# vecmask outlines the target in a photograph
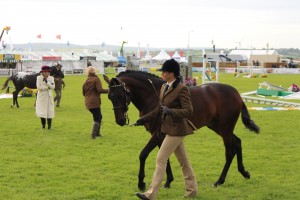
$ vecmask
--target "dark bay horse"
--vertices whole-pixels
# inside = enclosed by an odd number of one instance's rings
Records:
[[[4,90],[8,85],[9,81],[12,81],[15,87],[15,91],[13,93],[13,104],[10,106],[13,108],[15,104],[19,109],[18,99],[18,95],[21,90],[25,87],[33,89],[36,89],[36,80],[38,75],[39,77],[40,73],[30,74],[25,73],[27,72],[18,72],[7,79],[4,84],[2,89],[0,90]]]
[[[209,83],[199,86],[189,87],[193,108],[193,115],[189,120],[194,124],[197,129],[206,126],[222,137],[225,148],[225,153],[226,161],[220,176],[214,184],[215,187],[224,183],[228,171],[235,155],[237,155],[238,170],[245,178],[250,179],[250,173],[245,170],[243,163],[241,139],[236,136],[233,131],[240,114],[244,125],[251,131],[259,134],[259,127],[251,119],[246,106],[236,89],[229,85],[218,83]],[[141,117],[153,110],[159,103],[159,99],[158,94],[164,81],[159,77],[149,73],[136,71],[126,71],[120,73],[116,78],[112,78],[109,83],[109,92],[108,96],[113,105],[116,123],[121,126],[127,125],[129,121],[127,113],[129,105],[131,101],[139,111]],[[164,138],[160,133],[160,127],[162,123],[162,117],[158,115],[156,120],[145,125],[146,129],[153,135],[139,155],[140,162],[139,180],[138,185],[139,189],[144,190],[145,186],[144,179],[145,175],[144,171],[145,161],[150,152],[156,147],[161,145]],[[170,183],[173,181],[173,177],[169,162],[167,168],[167,181],[164,187],[170,187]],[[108,81],[107,77],[103,78]]]

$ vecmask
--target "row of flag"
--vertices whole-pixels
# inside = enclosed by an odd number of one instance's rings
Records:
[[[56,39],[61,40],[61,35],[56,35]],[[39,39],[43,38],[42,37],[42,34],[38,34],[37,37]]]

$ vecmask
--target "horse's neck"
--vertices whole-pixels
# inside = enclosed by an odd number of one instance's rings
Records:
[[[153,88],[146,88],[142,90],[137,90],[133,89],[133,90],[131,93],[131,100],[132,102],[139,111],[140,112],[144,114],[148,113],[153,110],[155,109],[159,102],[159,95],[158,97],[159,92],[159,89],[158,92],[157,90],[158,94],[157,95]]]

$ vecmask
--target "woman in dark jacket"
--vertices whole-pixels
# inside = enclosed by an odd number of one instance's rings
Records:
[[[108,93],[108,89],[104,89],[103,90],[101,81],[99,78],[96,74],[95,68],[93,66],[89,66],[86,71],[87,74],[87,78],[82,87],[82,91],[83,95],[85,98],[85,105],[88,110],[92,113],[94,122],[92,131],[91,135],[92,139],[97,139],[95,138],[101,136],[100,131],[102,117],[101,108],[100,110],[101,101],[100,94],[103,93]]]

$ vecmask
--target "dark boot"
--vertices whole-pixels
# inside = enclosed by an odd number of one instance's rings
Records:
[[[51,128],[52,123],[52,119],[50,118],[48,118],[47,121],[48,126],[48,130],[52,129]]]
[[[101,132],[100,134],[101,125],[101,121],[100,121],[98,130],[97,131],[96,137],[102,137]]]
[[[60,107],[60,98],[57,98],[57,102],[56,107]]]
[[[45,118],[41,118],[42,128],[43,130],[45,127],[46,123],[46,119]]]
[[[96,139],[97,135],[99,132],[100,127],[100,123],[98,122],[94,122],[91,136],[92,139]]]

